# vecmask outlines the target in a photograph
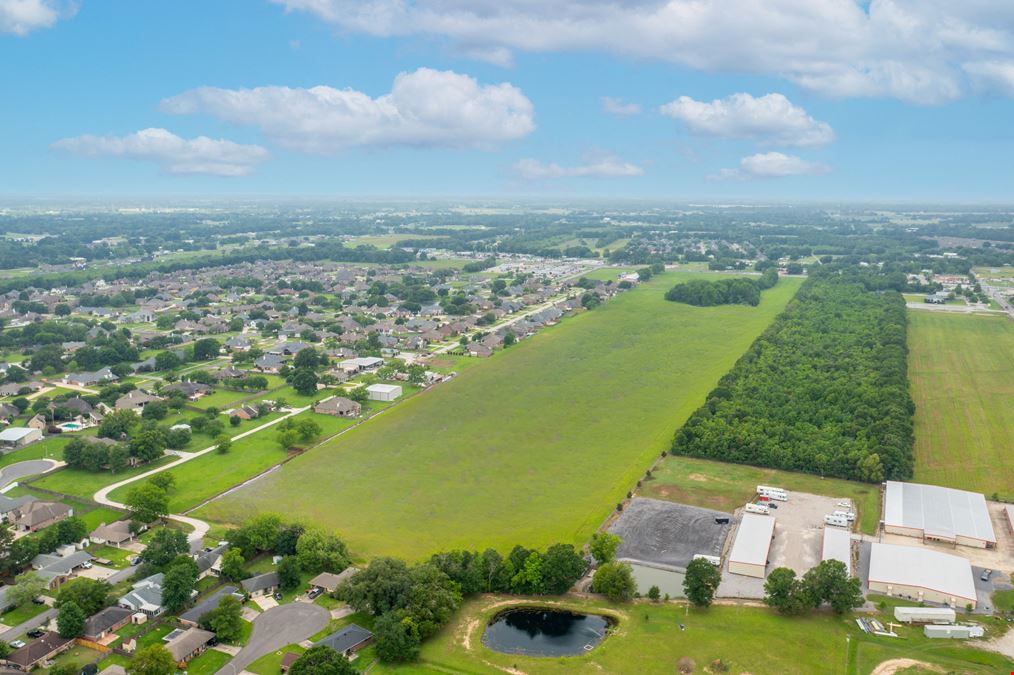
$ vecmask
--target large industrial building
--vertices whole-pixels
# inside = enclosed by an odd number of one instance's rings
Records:
[[[918,537],[924,539],[981,548],[993,548],[997,544],[985,498],[982,494],[942,487],[892,481],[886,483],[884,514],[884,528],[887,533]]]
[[[734,542],[729,555],[729,572],[753,577],[764,578],[768,554],[775,529],[775,519],[770,516],[748,513],[744,513],[738,528]]]
[[[844,563],[848,574],[852,576],[851,536],[848,530],[835,527],[825,527],[823,535],[822,552],[822,561],[831,559],[840,561]]]
[[[943,604],[955,607],[975,606],[977,601],[972,569],[969,561],[961,557],[917,546],[907,546],[873,543],[870,557],[869,588],[871,592]]]

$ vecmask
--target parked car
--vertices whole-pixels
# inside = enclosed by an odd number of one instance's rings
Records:
[[[308,591],[307,595],[308,599],[313,600],[320,596],[323,592],[321,588],[316,587]]]
[[[32,603],[37,605],[41,605],[45,604],[44,598],[40,597],[36,597],[32,599]]]
[[[90,569],[94,566],[93,565],[90,561],[84,561],[86,562],[82,563],[82,568],[85,569]]]
[[[136,566],[142,563],[142,558],[141,556],[137,556],[131,559],[130,560],[130,565],[132,566]]]
[[[274,599],[279,602],[283,599],[283,595],[280,591],[276,591],[273,595]]]
[[[986,582],[990,581],[992,573],[992,569],[985,569],[982,573],[980,577],[982,581]]]
[[[19,649],[26,646],[26,643],[20,639],[16,639],[9,643],[11,647],[15,649]]]
[[[766,505],[771,509],[778,509],[778,505],[777,504],[773,502],[770,502]]]
[[[45,634],[45,630],[41,628],[35,628],[27,632],[27,636],[31,638],[37,638],[41,637]]]

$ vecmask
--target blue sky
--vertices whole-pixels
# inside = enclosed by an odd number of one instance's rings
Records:
[[[1014,143],[1014,10],[977,0],[954,7],[942,0],[877,0],[850,5],[846,0],[722,0],[695,16],[688,0],[648,0],[539,3],[529,0],[365,0],[245,0],[161,3],[42,0],[0,0],[0,144],[0,194],[7,196],[131,196],[218,195],[604,197],[730,200],[787,199],[1009,201]]]

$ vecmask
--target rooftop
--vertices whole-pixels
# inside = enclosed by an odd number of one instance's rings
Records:
[[[885,494],[884,520],[886,525],[923,530],[927,535],[940,538],[953,539],[958,536],[995,543],[996,539],[985,500],[983,494],[936,486],[892,481],[888,481]]]
[[[869,578],[871,582],[876,582],[918,587],[947,594],[954,597],[976,602],[976,593],[970,562],[961,557],[921,547],[873,543],[871,552]]]
[[[736,562],[766,566],[768,553],[775,526],[775,519],[770,516],[748,513],[743,513],[729,557],[730,562]]]

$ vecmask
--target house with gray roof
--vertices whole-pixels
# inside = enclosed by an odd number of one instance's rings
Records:
[[[351,624],[316,642],[313,646],[325,645],[335,650],[347,658],[354,656],[357,652],[371,643],[374,636],[372,632],[355,624]]]
[[[164,611],[162,604],[162,583],[164,576],[161,572],[141,580],[133,585],[132,590],[120,598],[118,602],[119,606],[135,612],[141,612],[150,617],[160,616]]]
[[[218,608],[220,603],[224,597],[231,595],[242,601],[243,596],[239,593],[236,586],[228,585],[219,589],[213,594],[206,598],[189,610],[183,613],[179,617],[181,623],[191,626],[198,626],[202,617],[209,612]]]
[[[245,593],[251,596],[264,595],[270,594],[278,588],[279,582],[279,578],[277,572],[272,571],[249,578],[242,581],[241,585]]]

